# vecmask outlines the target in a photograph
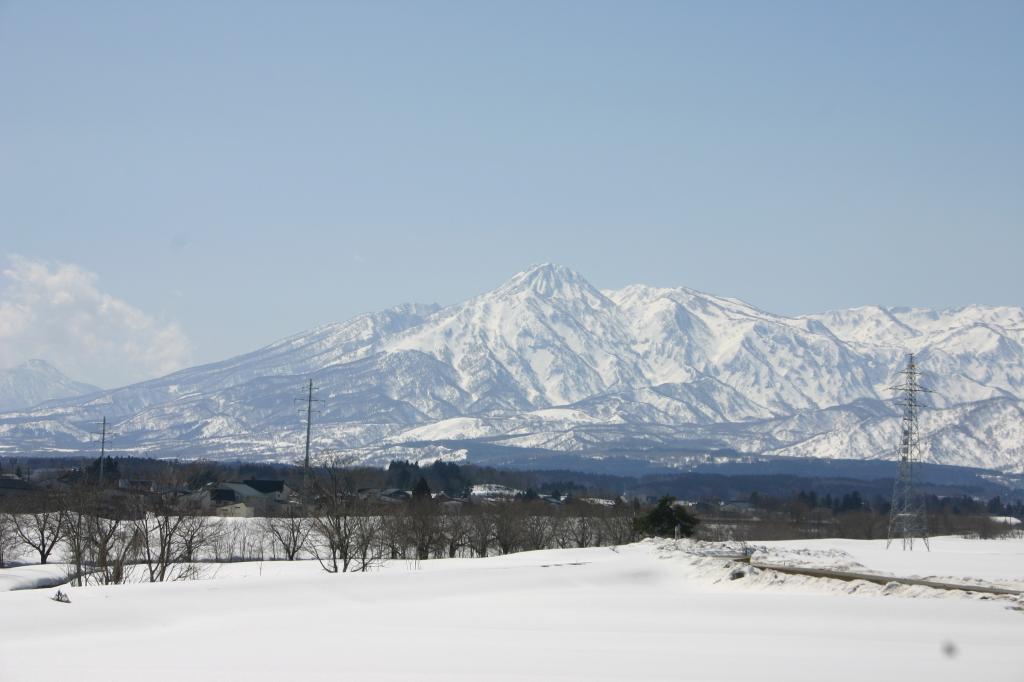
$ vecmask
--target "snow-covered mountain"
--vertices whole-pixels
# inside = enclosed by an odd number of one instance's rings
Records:
[[[314,430],[319,452],[345,452],[362,461],[384,462],[393,457],[459,456],[466,444],[572,452],[591,457],[624,456],[673,464],[672,449],[705,452],[726,449],[749,453],[838,458],[890,458],[899,427],[890,392],[909,350],[917,353],[927,384],[937,392],[922,422],[928,458],[935,462],[1024,471],[1024,308],[972,306],[951,311],[869,307],[792,318],[771,314],[739,301],[685,289],[633,285],[617,291],[600,291],[567,267],[545,264],[520,273],[497,289],[452,307],[406,305],[316,329],[242,356],[84,398],[54,401],[27,411],[0,415],[0,453],[23,450],[81,451],[91,424],[103,415],[115,421],[115,448],[164,456],[215,456],[291,459],[299,454],[303,429],[293,403],[310,377],[324,402]]]
[[[39,359],[31,359],[10,369],[0,369],[0,412],[9,411],[30,407],[49,400],[80,396],[101,391],[98,387],[74,381],[43,360]]]

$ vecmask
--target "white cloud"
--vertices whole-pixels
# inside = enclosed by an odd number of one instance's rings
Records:
[[[189,342],[178,324],[159,320],[99,289],[97,275],[72,264],[43,262],[19,256],[9,256],[7,267],[0,272],[0,367],[9,367],[30,358],[41,358],[53,364],[74,379],[107,387],[121,385],[164,374],[187,365],[189,358]]]

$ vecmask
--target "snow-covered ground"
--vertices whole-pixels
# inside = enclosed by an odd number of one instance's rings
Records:
[[[907,677],[931,681],[950,679],[1024,680],[1024,601],[916,588],[912,591],[755,571],[709,555],[733,548],[682,541],[649,541],[623,547],[539,551],[492,558],[393,562],[375,573],[328,575],[310,561],[210,565],[203,581],[67,589],[71,604],[51,602],[52,589],[0,593],[0,680],[238,679],[499,680],[853,680]],[[930,552],[885,551],[880,543],[840,540],[763,543],[766,553],[834,565],[853,562],[872,571],[1006,581],[1024,580],[1024,540],[988,541],[935,538]]]
[[[775,563],[786,555],[790,559],[781,563],[793,563],[793,554],[785,550],[804,550],[812,555],[805,565],[830,567],[829,563],[813,556],[823,557],[830,552],[834,558],[836,568],[855,571],[864,568],[871,572],[887,573],[902,577],[949,579],[956,581],[984,581],[1017,589],[1024,590],[1024,539],[967,540],[957,537],[938,537],[929,539],[930,552],[916,542],[914,551],[906,552],[893,547],[887,550],[885,540],[872,541],[837,539],[805,540],[755,543],[766,547],[765,563]],[[852,561],[853,565],[844,568],[838,564]]]
[[[57,585],[65,580],[68,573],[68,566],[59,562],[44,565],[32,564],[0,569],[0,592],[29,589],[50,585]]]

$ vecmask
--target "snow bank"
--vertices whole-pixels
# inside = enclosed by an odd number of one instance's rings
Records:
[[[773,547],[760,546],[753,551],[750,558],[752,563],[799,568],[808,568],[851,572],[864,571],[866,567],[858,562],[846,551],[832,548],[820,549]]]
[[[54,586],[64,583],[67,579],[68,569],[67,564],[59,564],[35,565],[26,565],[0,569],[0,592],[31,589]]]

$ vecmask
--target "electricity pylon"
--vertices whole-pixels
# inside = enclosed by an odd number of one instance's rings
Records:
[[[919,384],[920,375],[915,360],[914,353],[909,353],[906,369],[900,373],[903,378],[902,383],[891,388],[899,392],[898,403],[903,409],[900,443],[897,450],[898,460],[898,473],[894,483],[888,531],[887,548],[896,540],[900,540],[904,550],[912,550],[915,538],[919,538],[930,552],[927,531],[927,519],[924,501],[917,489],[916,470],[921,461],[921,453],[918,418],[921,405],[919,394],[930,391]]]

